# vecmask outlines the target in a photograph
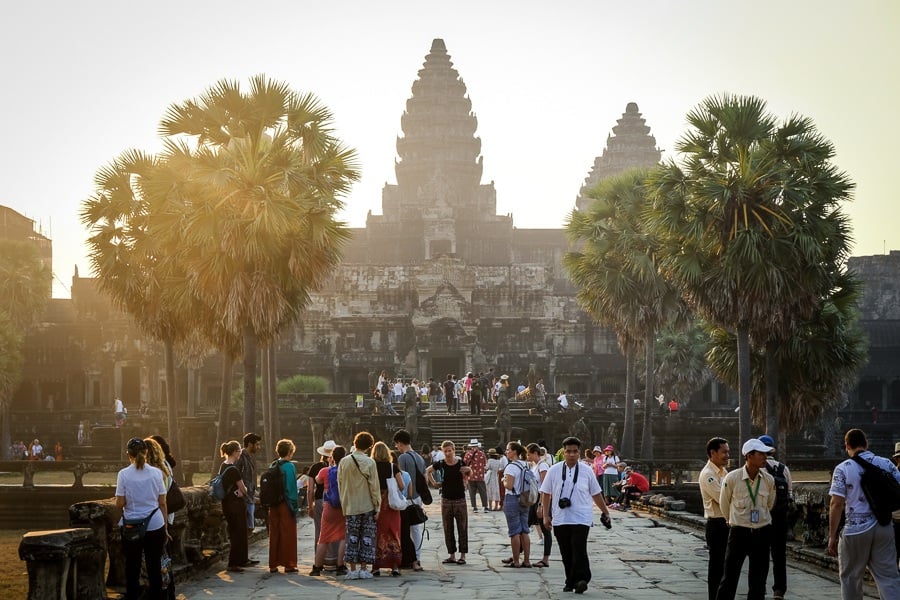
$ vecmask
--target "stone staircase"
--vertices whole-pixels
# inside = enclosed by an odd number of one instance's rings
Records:
[[[430,420],[432,435],[431,444],[439,445],[446,440],[451,440],[455,443],[457,451],[464,450],[472,438],[477,438],[480,442],[484,442],[481,416],[460,415],[431,415]]]

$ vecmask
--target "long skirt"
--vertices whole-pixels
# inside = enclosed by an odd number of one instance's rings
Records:
[[[323,511],[321,521],[321,528],[319,540],[320,545],[345,540],[346,536],[346,521],[342,509],[332,507],[327,501],[323,501]]]
[[[296,519],[287,502],[283,501],[279,504],[270,508],[268,514],[269,544],[269,569],[282,566],[286,569],[297,569],[297,528]]]
[[[498,475],[496,471],[492,469],[486,470],[485,483],[487,490],[487,497],[489,502],[499,502],[500,498],[500,489],[498,483]]]
[[[401,521],[400,512],[389,507],[387,496],[387,492],[382,492],[382,502],[376,526],[376,555],[374,568],[399,568],[402,560],[402,551],[400,539]]]

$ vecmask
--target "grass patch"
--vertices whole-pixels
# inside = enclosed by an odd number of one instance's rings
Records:
[[[26,598],[28,590],[28,580],[26,563],[19,559],[18,549],[23,535],[29,530],[0,530],[0,598]]]

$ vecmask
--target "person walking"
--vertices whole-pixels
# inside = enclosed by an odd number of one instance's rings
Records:
[[[261,437],[257,434],[250,432],[243,436],[243,447],[239,458],[235,465],[241,473],[241,478],[247,491],[245,499],[246,508],[248,536],[252,534],[255,527],[255,512],[258,476],[253,456],[261,449]]]
[[[167,528],[166,488],[162,470],[147,464],[147,443],[140,438],[131,438],[125,446],[130,465],[118,472],[115,495],[116,507],[122,511],[121,527],[125,521],[148,520],[145,533],[142,539],[129,541],[123,538],[122,545],[125,556],[126,600],[136,600],[142,596],[140,581],[142,557],[145,561],[149,586],[149,597],[162,598],[161,558],[165,545],[170,539]]]
[[[487,492],[485,480],[487,457],[481,447],[481,443],[476,438],[472,438],[469,443],[469,446],[463,458],[463,462],[471,468],[471,474],[468,479],[468,487],[470,502],[474,512],[478,512],[476,501],[476,493],[481,499],[483,511],[487,512],[488,508],[487,496]]]
[[[375,562],[376,546],[376,523],[378,514],[381,508],[381,494],[375,461],[367,455],[374,443],[374,437],[369,433],[364,431],[355,435],[353,443],[354,451],[341,461],[337,470],[338,486],[341,504],[346,521],[346,547],[344,559],[351,569],[346,576],[348,580],[373,578],[373,574],[366,566]]]
[[[714,437],[707,442],[706,449],[708,461],[699,474],[699,484],[706,521],[705,538],[709,556],[707,577],[708,599],[715,600],[719,584],[724,573],[725,555],[728,538],[728,525],[719,503],[723,481],[727,473],[727,468],[730,457],[728,441],[720,437]]]
[[[875,581],[881,600],[892,600],[900,598],[900,576],[898,569],[893,527],[890,522],[881,524],[876,517],[861,487],[861,479],[864,468],[856,460],[864,460],[889,473],[900,483],[900,471],[889,459],[878,456],[868,450],[868,441],[864,432],[859,429],[850,429],[844,436],[845,449],[850,458],[840,463],[834,470],[830,491],[828,554],[838,557],[840,582],[843,599],[863,598],[863,578],[867,567]],[[846,513],[846,524],[838,540],[838,529],[842,513]]]
[[[777,450],[773,438],[768,435],[761,435],[758,439],[766,445],[773,448],[767,459],[765,467],[768,473],[775,479],[776,489],[776,500],[771,511],[772,517],[772,533],[770,542],[773,576],[773,600],[783,600],[787,589],[786,554],[786,547],[788,528],[787,516],[789,507],[793,497],[793,489],[791,473],[787,466],[773,457]]]
[[[225,516],[230,546],[227,570],[231,572],[240,572],[250,563],[248,555],[248,530],[246,526],[246,499],[247,491],[240,472],[235,463],[239,460],[242,448],[235,439],[221,444],[220,453],[224,460],[219,469],[225,491],[225,496],[221,502],[223,515]]]
[[[448,440],[443,442],[441,447],[445,458],[435,462],[426,469],[426,479],[432,487],[441,489],[441,511],[444,536],[449,558],[442,560],[443,564],[466,564],[466,555],[468,551],[468,526],[464,478],[470,474],[471,470],[455,453],[455,444]],[[442,475],[440,484],[434,478],[435,471],[440,471]],[[459,538],[457,547],[457,539],[454,533],[454,524]],[[460,555],[457,560],[456,556],[458,550]]]
[[[611,528],[610,514],[604,499],[602,490],[591,467],[581,462],[581,440],[570,436],[563,440],[563,461],[552,465],[540,487],[544,530],[552,530],[556,538],[565,570],[565,583],[563,591],[584,594],[592,577],[587,549],[587,538],[593,523],[593,505],[602,511],[601,522],[607,529]]]
[[[719,502],[722,511],[730,527],[726,549],[724,574],[717,591],[717,600],[734,600],[744,561],[749,555],[748,589],[747,600],[764,600],[766,582],[768,574],[771,531],[771,511],[775,501],[775,491],[774,478],[766,471],[765,466],[768,455],[773,449],[754,438],[744,442],[741,453],[745,460],[744,466],[727,474],[722,483]]]
[[[512,561],[505,565],[509,568],[531,568],[530,555],[530,527],[528,521],[529,507],[520,505],[519,499],[525,482],[525,473],[529,468],[525,461],[527,453],[525,448],[517,442],[512,441],[507,444],[506,453],[509,463],[504,472],[504,484],[505,492],[504,513],[506,518],[512,553]],[[523,556],[520,563],[520,552]]]
[[[295,444],[290,439],[282,439],[277,442],[276,447],[277,460],[273,462],[272,466],[277,465],[281,472],[284,489],[284,501],[268,508],[269,560],[269,573],[277,573],[279,566],[283,567],[285,573],[297,573],[297,526],[296,519],[298,512],[298,491],[296,483],[296,470],[291,460],[295,451]]]

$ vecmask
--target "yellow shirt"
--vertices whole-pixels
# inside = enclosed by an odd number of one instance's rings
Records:
[[[774,478],[766,472],[764,468],[759,471],[756,479],[750,479],[745,466],[727,474],[723,481],[719,504],[722,512],[725,516],[729,525],[755,529],[769,525],[772,521],[770,511],[775,502],[775,489]],[[751,512],[754,508],[759,511],[758,523],[751,523]],[[751,498],[750,489],[756,496],[755,504]]]
[[[346,456],[340,461],[337,472],[338,486],[342,512],[347,516],[362,514],[372,511],[379,511],[381,499],[380,485],[375,461],[359,451]]]
[[[718,467],[709,460],[699,474],[699,485],[701,493],[704,511],[704,515],[707,519],[714,518],[724,518],[719,503],[720,494],[723,480],[727,474],[727,469],[723,467]]]

